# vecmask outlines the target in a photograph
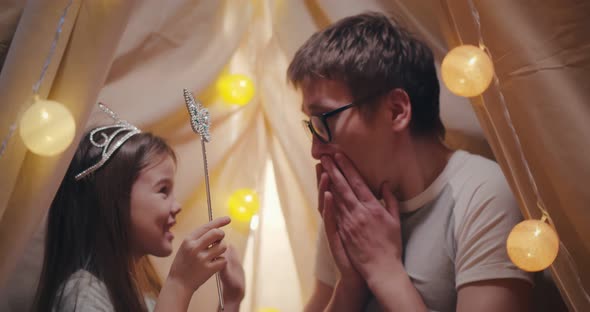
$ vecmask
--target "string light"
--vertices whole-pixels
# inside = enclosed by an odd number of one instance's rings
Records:
[[[245,188],[236,190],[229,198],[227,203],[230,217],[234,220],[238,222],[249,223],[252,217],[258,212],[260,204],[256,191],[249,189]]]
[[[541,220],[526,220],[516,225],[512,230],[507,239],[507,252],[511,260],[516,266],[525,271],[534,272],[543,270],[552,264],[557,256],[559,249],[559,239],[555,231],[551,226],[547,224],[544,216]]]
[[[555,231],[552,226],[552,221],[546,209],[531,171],[529,164],[524,155],[523,149],[518,135],[514,127],[497,75],[494,72],[493,79],[494,85],[498,93],[504,116],[511,131],[517,151],[530,183],[537,200],[537,207],[541,212],[543,217],[539,220],[526,220],[531,222],[521,222],[514,227],[507,241],[507,250],[511,261],[524,270],[531,271],[540,271],[545,269],[552,264],[555,258],[552,255],[554,251],[556,256],[559,249],[559,239]],[[485,46],[481,32],[480,16],[472,0],[468,0],[471,11],[477,25],[477,30],[479,41],[479,47],[488,54],[489,58],[492,59],[491,53]],[[507,162],[511,172],[515,172],[512,160],[509,156]],[[502,138],[499,141],[500,146],[503,151],[507,151]],[[527,242],[533,244],[530,249],[521,249]],[[485,104],[483,105],[486,115],[491,116]],[[519,182],[515,184],[519,192],[522,193]],[[494,123],[491,123],[493,130],[498,133]],[[554,231],[549,231],[547,227],[552,229]],[[557,241],[557,248],[554,242]],[[538,250],[543,250],[542,254]]]
[[[472,97],[482,94],[489,86],[494,75],[493,63],[488,55],[484,50],[472,45],[461,45],[451,50],[445,57],[441,65],[441,75],[443,81],[450,91],[457,95],[465,97]]]
[[[54,156],[64,151],[71,143],[75,135],[76,124],[73,117],[69,110],[60,103],[53,101],[36,98],[33,105],[28,108],[23,115],[20,122],[20,135],[26,147],[34,153],[43,156]]]
[[[254,84],[251,78],[242,74],[232,74],[228,75],[222,75],[218,80],[215,87],[225,104],[243,106],[249,103],[252,99],[255,93],[255,89]]]
[[[72,142],[75,131],[75,123],[71,128],[72,115],[66,107],[59,103],[54,101],[43,100],[39,97],[38,93],[58,43],[60,37],[67,13],[74,0],[70,0],[64,9],[61,16],[48,54],[43,65],[39,79],[34,84],[32,89],[33,99],[29,107],[19,113],[17,119],[9,126],[7,134],[3,139],[0,145],[0,158],[4,155],[10,140],[13,136],[20,122],[20,133],[26,146],[33,152],[42,155],[54,155],[64,150]],[[41,139],[42,136],[39,131],[33,129],[41,129],[48,132],[43,133],[46,139]],[[43,126],[30,124],[36,120],[42,122]],[[59,122],[63,122],[63,125],[58,125]],[[23,126],[23,117],[25,120]]]

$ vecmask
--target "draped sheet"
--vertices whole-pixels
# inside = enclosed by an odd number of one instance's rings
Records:
[[[138,2],[84,2],[75,18],[65,23],[72,39],[62,42],[60,58],[52,72],[62,73],[43,91],[73,109],[80,131],[105,120],[98,114],[89,115],[97,99],[105,102],[124,118],[144,129],[164,137],[175,148],[179,159],[176,192],[184,207],[174,228],[176,248],[183,237],[207,220],[200,141],[190,128],[181,90],[188,87],[208,106],[212,116],[212,142],[207,145],[214,215],[227,215],[226,198],[237,188],[253,188],[263,198],[266,161],[272,161],[278,193],[297,272],[297,283],[276,286],[289,293],[298,287],[305,302],[312,291],[315,242],[319,222],[313,164],[310,154],[310,142],[301,126],[301,96],[286,83],[285,71],[297,48],[315,31],[342,17],[370,10],[389,12],[432,46],[438,65],[448,50],[461,42],[478,44],[472,14],[466,0],[430,1],[280,0],[226,1],[169,0],[164,7],[160,0],[147,0]],[[552,272],[571,310],[584,311],[589,305],[583,288],[590,289],[590,269],[582,264],[590,262],[590,253],[587,204],[590,194],[584,184],[590,177],[589,145],[589,79],[590,40],[587,35],[589,4],[579,1],[515,2],[502,0],[492,2],[475,1],[480,14],[484,40],[493,55],[501,88],[491,87],[483,96],[469,100],[455,96],[441,86],[441,116],[448,130],[447,144],[498,160],[521,204],[523,215],[537,218],[536,202],[499,101],[501,90],[544,202],[564,244]],[[27,274],[34,275],[42,235],[41,222],[74,149],[50,160],[27,153],[16,137],[0,162],[2,175],[0,195],[0,277],[13,283]],[[0,78],[1,101],[0,136],[7,128],[24,102],[45,55],[30,45],[48,46],[51,28],[41,33],[30,30],[35,25],[57,20],[44,5],[60,8],[68,1],[61,0],[49,5],[39,1],[28,1]],[[248,269],[253,276],[244,311],[252,311],[273,301],[264,295],[265,268],[256,264],[262,255],[256,252],[262,238],[246,225],[235,222],[229,227],[227,239],[243,257],[248,237],[252,236],[254,265]],[[214,84],[219,74],[240,73],[251,76],[256,86],[256,97],[245,107],[228,107],[215,95]],[[210,280],[194,296],[190,310],[213,311],[217,302],[214,281]],[[30,295],[34,277],[9,294],[22,299]],[[159,274],[165,277],[173,258],[154,259]],[[16,23],[15,14],[3,16],[3,31]],[[30,11],[36,11],[41,17],[31,16]],[[571,267],[565,249],[571,254]],[[294,309],[282,306],[283,312]]]
[[[19,137],[17,130],[6,145],[6,149],[0,159],[0,280],[2,309],[21,311],[30,305],[40,267],[40,239],[34,239],[32,243],[28,244],[35,233],[41,232],[43,218],[75,150],[73,146],[60,155],[53,157],[40,157],[28,152]],[[62,31],[53,56],[39,90],[39,95],[62,103],[73,113],[78,129],[83,128],[107,75],[119,40],[127,22],[132,2],[104,2],[74,0],[64,20]],[[13,36],[2,31],[2,40],[11,40],[0,75],[0,138],[5,139],[11,126],[31,103],[32,97],[31,91],[40,74],[63,11],[70,0],[45,1],[41,0],[29,0],[25,5],[21,2],[7,3],[10,9],[1,11],[3,29],[16,29]],[[75,143],[83,133],[77,131]],[[16,18],[18,10],[23,14]]]
[[[448,22],[440,25],[447,30],[447,40],[454,45],[460,42],[476,44],[480,41],[474,12],[479,12],[483,42],[492,55],[499,83],[488,89],[482,96],[473,98],[473,107],[496,157],[511,185],[525,217],[539,219],[541,214],[538,204],[546,210],[561,239],[559,254],[551,268],[554,279],[571,311],[586,311],[590,309],[590,269],[587,265],[590,261],[590,229],[587,225],[590,218],[588,206],[590,195],[585,183],[590,177],[590,129],[588,122],[590,115],[590,40],[588,15],[590,11],[590,3],[586,1],[496,1],[474,1],[472,9],[467,1],[440,1]],[[526,170],[524,161],[528,162],[532,175],[532,183]],[[535,195],[535,184],[540,196]]]

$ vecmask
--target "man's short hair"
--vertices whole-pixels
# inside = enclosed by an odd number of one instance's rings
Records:
[[[361,99],[377,95],[382,95],[395,88],[402,88],[408,95],[411,102],[412,113],[410,128],[413,135],[435,135],[443,138],[445,130],[439,116],[439,95],[440,89],[435,67],[433,53],[427,45],[391,19],[380,13],[365,13],[345,18],[312,35],[296,53],[287,71],[288,79],[298,88],[305,79],[319,79],[339,80],[346,83],[354,99]]]

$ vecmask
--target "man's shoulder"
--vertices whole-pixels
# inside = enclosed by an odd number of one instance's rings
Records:
[[[454,181],[457,186],[475,191],[509,191],[508,183],[499,165],[494,161],[481,156],[462,151],[458,151],[457,153],[462,153],[458,163],[459,168],[454,176]]]
[[[454,184],[455,204],[456,202],[455,211],[457,216],[461,221],[457,224],[462,224],[465,219],[478,216],[476,219],[488,219],[489,216],[511,216],[510,218],[516,220],[521,218],[520,211],[515,197],[505,176],[497,163],[483,157],[465,152],[461,169],[456,173]]]
[[[465,152],[465,154],[462,159],[461,167],[457,172],[451,182],[455,201],[455,212],[461,221],[469,215],[479,215],[494,214],[503,215],[508,214],[516,217],[520,217],[520,213],[517,202],[508,182],[499,165],[495,162],[480,156]]]

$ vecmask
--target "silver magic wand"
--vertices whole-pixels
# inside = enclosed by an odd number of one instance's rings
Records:
[[[200,135],[201,139],[201,145],[204,167],[204,172],[206,188],[209,221],[213,221],[213,216],[211,203],[210,188],[206,147],[205,143],[210,142],[211,138],[209,131],[210,125],[211,124],[209,111],[198,101],[196,101],[192,93],[186,89],[183,89],[184,98],[190,117],[191,126],[194,132]],[[224,311],[223,293],[220,280],[219,273],[216,273],[216,281],[217,285],[220,309]]]

